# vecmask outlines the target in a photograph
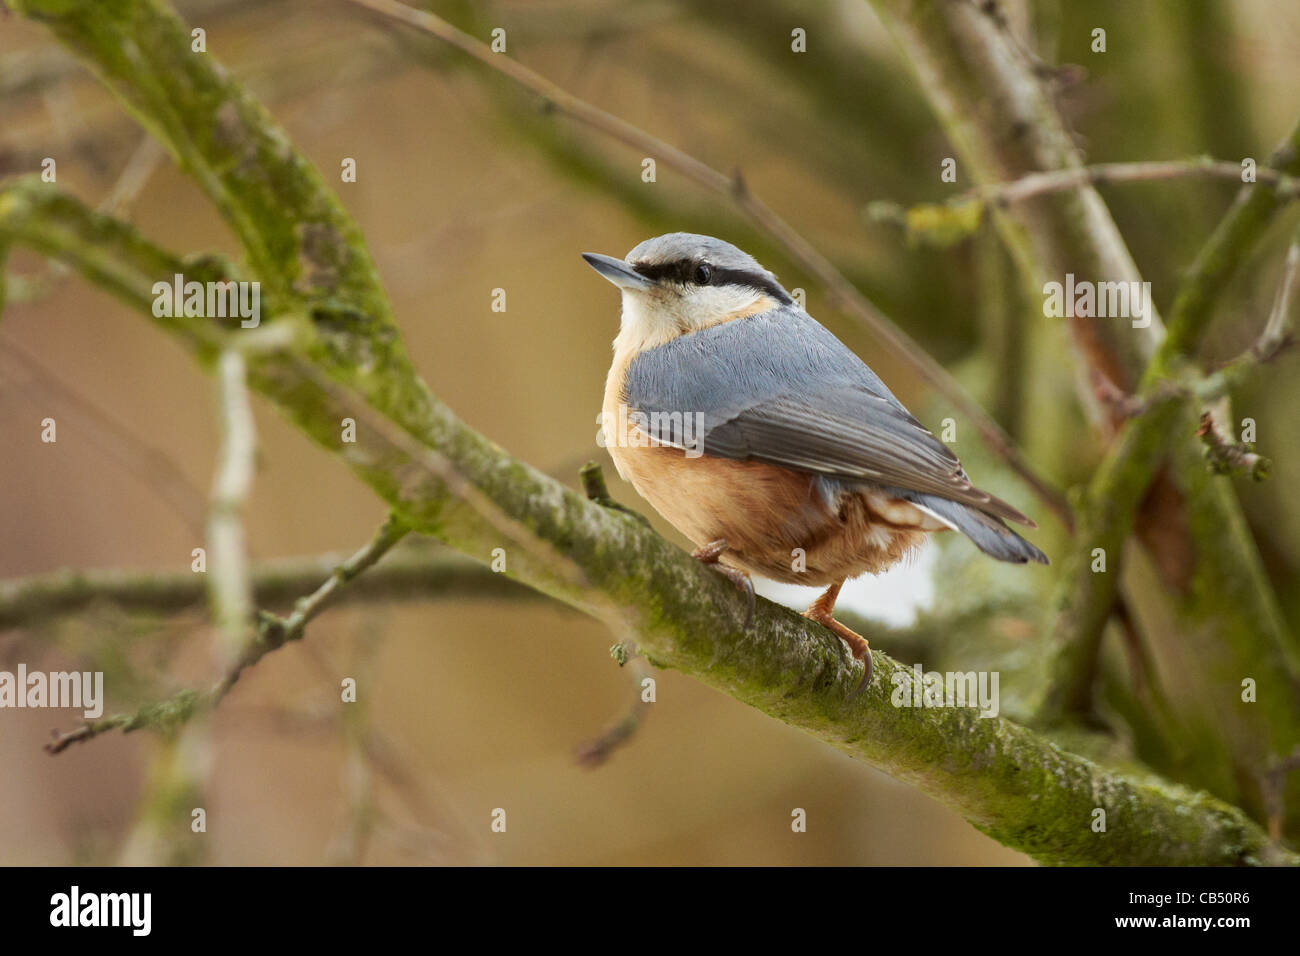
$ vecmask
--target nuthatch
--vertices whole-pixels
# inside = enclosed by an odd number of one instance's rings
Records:
[[[866,666],[859,692],[872,678],[869,642],[831,616],[844,580],[866,573],[880,573],[915,551],[930,533],[952,528],[968,536],[981,551],[1001,561],[1048,563],[1045,554],[1009,529],[1002,519],[1037,527],[1014,507],[973,486],[957,458],[907,411],[875,373],[831,333],[796,305],[771,272],[731,244],[709,236],[675,232],[641,242],[623,259],[584,253],[585,261],[622,291],[622,314],[601,410],[605,443],[620,475],[696,546],[695,558],[713,565],[745,589],[753,602],[751,573],[788,583],[828,587],[804,614],[837,634]]]

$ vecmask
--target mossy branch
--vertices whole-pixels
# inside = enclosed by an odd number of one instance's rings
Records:
[[[448,442],[446,459],[373,411],[355,393],[330,383],[305,363],[294,363],[278,353],[253,353],[253,366],[289,377],[306,401],[296,416],[310,433],[331,432],[341,417],[356,416],[358,442],[333,448],[416,529],[432,533],[486,562],[493,546],[507,547],[510,575],[630,634],[652,664],[676,668],[920,787],[1004,843],[1051,862],[1225,864],[1296,861],[1278,848],[1242,812],[1209,797],[1107,771],[1002,718],[983,719],[964,709],[895,707],[890,698],[894,687],[911,699],[913,671],[876,651],[877,682],[862,698],[846,700],[857,675],[844,647],[834,636],[791,611],[761,600],[753,629],[742,631],[743,601],[731,584],[691,559],[634,519],[587,500],[462,427]],[[142,288],[134,279],[142,265],[177,261],[66,197],[50,202],[51,187],[27,181],[0,190],[0,235],[22,244],[33,227],[33,206],[54,216],[62,235],[75,238],[65,256],[89,275],[126,277],[112,288]],[[177,725],[209,700],[191,691],[135,714],[106,718],[64,743],[113,729]],[[204,337],[169,319],[153,319],[201,352]],[[1096,808],[1106,809],[1111,822],[1107,834],[1094,833],[1089,826]],[[502,526],[481,516],[495,506],[513,518]],[[133,304],[150,315],[148,294],[137,294]],[[95,242],[97,268],[91,268],[85,251]],[[14,222],[2,214],[13,207],[26,212]],[[112,269],[102,267],[107,256],[121,256]]]
[[[1212,316],[1213,290],[1224,287],[1244,257],[1244,250],[1257,243],[1282,200],[1248,186],[1208,241],[1183,282],[1170,315],[1168,333],[1146,371],[1141,388],[1131,402],[1134,409],[1093,476],[1086,493],[1085,520],[1093,526],[1069,561],[1060,600],[1060,623],[1054,633],[1057,646],[1052,681],[1045,700],[1043,718],[1051,721],[1088,708],[1088,692],[1105,620],[1099,609],[1109,607],[1116,594],[1118,575],[1090,573],[1091,549],[1103,548],[1108,555],[1119,555],[1144,493],[1180,432],[1190,432],[1222,449],[1222,456],[1239,465],[1248,453],[1205,427],[1205,412],[1198,426],[1185,426],[1205,398],[1215,397],[1248,370],[1277,356],[1290,334],[1290,293],[1300,255],[1300,235],[1292,245],[1282,286],[1263,333],[1249,352],[1212,376],[1202,376],[1183,350],[1199,341]],[[1281,621],[1255,560],[1235,572],[1234,579],[1256,580],[1260,599],[1235,609],[1267,623],[1265,628],[1238,627],[1243,639],[1221,642],[1237,658],[1237,676],[1266,669],[1271,684],[1283,692],[1271,695],[1268,722],[1280,728],[1297,726],[1296,695],[1300,669],[1288,647]],[[1280,168],[1299,173],[1300,125],[1273,156]],[[1210,532],[1224,535],[1229,552],[1236,544],[1239,516],[1229,515],[1223,526]],[[1256,455],[1249,463],[1258,478],[1259,459]],[[1213,550],[1202,557],[1209,562],[1220,560]]]
[[[19,8],[39,17],[100,70],[121,96],[187,165],[248,243],[251,266],[277,291],[269,310],[274,322],[306,314],[311,322],[279,347],[248,352],[249,381],[309,435],[339,456],[415,530],[431,534],[484,562],[496,546],[507,549],[510,575],[633,636],[649,662],[683,672],[875,765],[953,807],[992,837],[1050,863],[1203,864],[1297,863],[1241,811],[1206,795],[1106,770],[1003,718],[979,718],[971,709],[894,706],[891,690],[910,697],[915,675],[883,653],[876,652],[877,682],[860,698],[848,700],[858,673],[845,648],[831,633],[784,608],[760,600],[753,628],[743,629],[744,601],[732,585],[635,521],[570,491],[464,426],[430,395],[409,368],[359,233],[263,114],[206,57],[190,57],[185,30],[159,4],[138,0],[101,4],[71,0],[23,0]],[[149,316],[149,282],[171,271],[177,260],[118,224],[29,181],[0,191],[0,243],[25,243],[65,257]],[[203,357],[213,331],[204,321],[155,319]],[[325,227],[325,258],[299,230],[313,221]],[[357,442],[340,442],[339,422],[354,418]],[[1091,828],[1095,809],[1105,809],[1109,826],[1103,834]],[[302,268],[299,256],[331,269]]]
[[[1198,719],[1196,745],[1215,756],[1196,781],[1263,814],[1260,790],[1251,784],[1271,754],[1286,753],[1300,740],[1300,670],[1274,594],[1231,488],[1207,473],[1195,434],[1196,414],[1187,401],[1165,398],[1125,423],[1113,408],[1103,408],[1110,428],[1122,428],[1087,489],[1072,552],[1064,563],[1054,626],[1055,676],[1045,716],[1087,712],[1101,633],[1117,600],[1124,543],[1134,528],[1143,539],[1165,586],[1139,596],[1156,614],[1172,620],[1180,654],[1192,660],[1197,686],[1185,689]],[[1107,281],[1140,281],[1141,276],[1036,70],[994,5],[926,0],[873,0],[874,6],[915,69],[942,125],[977,184],[1008,183],[1039,173],[1067,181],[1071,188],[1042,192],[1013,205],[993,207],[999,232],[1032,288],[1073,273]],[[1232,210],[1210,239],[1178,291],[1164,338],[1154,309],[1147,329],[1080,317],[1069,319],[1069,328],[1088,371],[1124,391],[1146,390],[1156,380],[1197,380],[1186,359],[1208,325],[1214,300],[1286,198],[1278,188],[1300,174],[1298,130],[1273,157],[1261,182],[1245,186]],[[1267,702],[1242,707],[1241,680],[1252,676],[1270,688]],[[1092,572],[1097,548],[1104,549],[1106,573]]]

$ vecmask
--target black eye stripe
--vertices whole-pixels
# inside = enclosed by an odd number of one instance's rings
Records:
[[[678,261],[650,264],[637,264],[633,266],[634,270],[646,278],[655,281],[666,279],[681,282],[688,281],[695,265],[694,260],[678,260]]]
[[[776,283],[766,276],[761,274],[742,270],[721,269],[714,266],[710,284],[715,285],[739,285],[760,290],[784,304],[790,304],[792,300],[784,290]]]
[[[762,291],[784,304],[790,304],[792,300],[782,288],[768,277],[760,273],[742,269],[729,269],[708,263],[711,272],[709,284],[714,286],[725,285],[737,285]],[[646,278],[655,281],[666,279],[684,284],[693,283],[696,269],[702,262],[694,259],[684,259],[671,262],[632,265],[635,271]]]

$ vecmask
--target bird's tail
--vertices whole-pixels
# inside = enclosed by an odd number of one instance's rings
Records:
[[[951,528],[967,536],[982,552],[1002,561],[1017,563],[1036,562],[1048,565],[1048,559],[1043,552],[1011,530],[1000,518],[964,504],[933,495],[914,492],[904,492],[902,496],[924,511]]]

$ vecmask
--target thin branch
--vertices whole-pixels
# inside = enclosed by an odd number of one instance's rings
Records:
[[[1300,233],[1298,229],[1287,251],[1284,273],[1264,330],[1248,350],[1214,373],[1200,376],[1179,351],[1188,324],[1204,329],[1210,305],[1201,292],[1193,299],[1182,290],[1171,318],[1170,332],[1154,360],[1139,395],[1125,395],[1115,390],[1106,396],[1130,422],[1120,433],[1091,479],[1083,515],[1089,533],[1079,536],[1079,553],[1067,560],[1058,607],[1049,687],[1044,696],[1039,721],[1048,724],[1087,710],[1107,615],[1100,612],[1101,602],[1114,600],[1118,587],[1117,559],[1136,516],[1136,508],[1176,431],[1178,414],[1190,402],[1212,402],[1225,396],[1228,389],[1261,364],[1277,357],[1289,341],[1294,318],[1291,303],[1300,263]],[[1180,289],[1204,287],[1206,271],[1213,269],[1227,283],[1226,244],[1248,244],[1262,233],[1270,218],[1251,213],[1253,197],[1238,202],[1215,232]],[[1196,433],[1206,446],[1210,467],[1228,471],[1243,469],[1257,479],[1267,476],[1270,462],[1224,434],[1211,408],[1203,409]],[[1097,549],[1113,561],[1106,574],[1091,571]],[[1273,719],[1288,720],[1287,710],[1280,710]],[[1253,225],[1249,233],[1239,224],[1245,218]],[[1261,640],[1258,631],[1251,631],[1252,640]]]
[[[1003,718],[983,719],[960,708],[899,708],[891,703],[891,687],[910,697],[915,675],[883,652],[875,652],[876,682],[866,694],[848,701],[857,674],[842,641],[796,613],[759,599],[753,628],[738,631],[742,598],[734,587],[640,524],[576,495],[461,425],[444,443],[479,496],[492,500],[546,543],[547,553],[514,552],[509,573],[573,606],[603,619],[616,608],[651,664],[681,670],[914,784],[954,808],[1000,841],[1052,862],[1264,863],[1300,861],[1270,843],[1245,814],[1213,798],[1108,771]],[[319,380],[283,355],[261,355],[257,384],[275,393],[295,370],[296,394],[309,396],[295,418],[308,433],[332,432],[348,411],[358,416],[357,442],[335,450],[411,523],[475,554],[501,538],[497,527],[451,493],[437,458],[411,457],[413,439],[404,431],[379,427],[365,402],[340,387],[322,391]],[[159,704],[92,724],[50,745],[57,750],[111,729],[174,728],[213,696],[184,691]],[[1099,805],[1128,820],[1127,838],[1099,841],[1087,823]],[[130,275],[129,264],[109,270],[101,264],[93,274]],[[156,323],[187,339],[187,332],[156,316]],[[145,315],[152,315],[146,294],[136,303]],[[0,238],[7,228],[0,214]]]
[[[113,730],[128,732],[147,728],[166,733],[173,733],[197,714],[211,710],[226,696],[244,671],[270,652],[302,637],[307,623],[327,607],[340,589],[376,563],[410,529],[396,517],[390,517],[381,527],[372,540],[335,569],[332,575],[310,595],[302,599],[286,619],[264,611],[259,613],[256,628],[247,635],[220,679],[207,691],[185,689],[162,701],[146,704],[132,713],[114,715],[90,722],[71,732],[59,734],[45,748],[50,754],[58,754],[75,743],[82,743]]]
[[[131,16],[88,1],[21,0],[64,40],[102,67],[100,73],[185,162],[235,226],[256,269],[284,270],[273,282],[272,322],[309,314],[310,324],[292,323],[293,343],[250,356],[249,380],[302,429],[338,456],[412,526],[483,560],[493,546],[509,545],[510,575],[591,615],[623,624],[653,665],[676,668],[876,765],[954,807],[976,826],[1008,845],[1055,863],[1297,863],[1298,857],[1277,846],[1241,811],[1207,795],[1105,769],[1004,718],[982,719],[966,708],[894,707],[890,691],[920,692],[911,670],[877,652],[877,681],[865,694],[848,701],[857,671],[843,644],[832,633],[789,610],[759,600],[753,628],[739,629],[743,598],[730,583],[629,518],[592,503],[526,465],[460,422],[420,384],[406,358],[359,231],[267,118],[208,57],[191,57],[184,27],[154,2],[123,0]],[[97,219],[65,197],[55,200],[21,185],[0,190],[0,241],[35,242],[73,261],[210,361],[204,323],[153,318],[139,263],[175,261],[119,223]],[[293,288],[304,267],[294,257],[321,253],[291,235],[295,224],[323,220],[339,233],[346,282],[323,278],[306,294]],[[241,125],[239,139],[269,165],[254,177],[240,172],[240,146],[210,135],[211,124],[229,103]],[[1089,824],[1099,806],[1121,823],[1099,839]],[[356,443],[339,443],[337,427],[344,416],[356,420]]]
[[[1033,172],[1013,181],[981,185],[965,194],[965,198],[1001,205],[1007,205],[1050,193],[1073,189],[1085,184],[1098,185],[1158,181],[1183,178],[1209,178],[1244,183],[1242,164],[1202,157],[1177,160],[1103,163],[1072,168]],[[1300,180],[1276,169],[1262,166],[1255,170],[1255,182],[1268,186],[1281,200],[1292,199],[1300,194]]]
[[[493,53],[487,45],[435,15],[392,0],[350,0],[357,4],[435,36],[540,96],[550,111],[564,114],[680,172],[695,183],[734,202],[747,217],[825,287],[832,302],[863,325],[890,354],[911,368],[967,418],[992,452],[1016,472],[1068,529],[1073,524],[1069,505],[1063,494],[1035,471],[1003,429],[947,370],[864,296],[822,253],[749,189],[739,169],[727,176],[636,126],[573,95],[551,81],[509,57]]]
[[[1212,473],[1228,475],[1243,473],[1258,481],[1267,479],[1272,467],[1272,461],[1254,452],[1252,443],[1239,442],[1230,437],[1224,430],[1223,422],[1228,419],[1226,397],[1203,412],[1196,433],[1206,447],[1206,459]]]
[[[644,690],[642,681],[650,677],[650,668],[641,658],[632,658],[626,665],[632,689],[630,702],[624,713],[615,720],[595,738],[582,744],[576,751],[576,761],[586,768],[595,768],[607,762],[616,750],[628,744],[638,731],[651,711],[652,705],[644,699]]]
[[[207,594],[205,580],[187,569],[179,572],[126,569],[69,569],[0,581],[0,631],[17,628],[35,629],[109,605],[128,615],[173,616],[202,610]],[[330,606],[477,600],[530,603],[550,600],[546,596],[470,559],[433,544],[428,538],[406,536],[377,564],[330,595]],[[839,612],[840,620],[859,632],[872,632],[874,641],[906,662],[931,661],[948,633],[969,632],[972,618],[985,613],[1025,616],[1030,613],[1016,605],[990,601],[948,616],[931,614],[906,627],[888,628],[844,609]],[[255,601],[264,609],[299,601],[352,556],[338,552],[257,562],[249,570]],[[573,611],[568,604],[553,604],[557,609]],[[603,477],[587,478],[604,487]]]
[[[1179,644],[1170,653],[1192,662],[1183,675],[1216,701],[1235,699],[1239,675],[1266,673],[1269,686],[1300,686],[1300,666],[1271,584],[1233,491],[1206,475],[1189,403],[1167,398],[1136,419],[1097,415],[1108,429],[1119,430],[1080,502],[1070,553],[1060,563],[1049,668],[1054,677],[1043,714],[1088,714],[1098,649],[1121,579],[1125,543],[1133,529],[1146,546],[1160,579],[1142,602],[1175,626],[1153,636]],[[1004,183],[1046,170],[1083,167],[1081,155],[1059,111],[990,4],[944,0],[871,0],[884,23],[914,66],[917,77],[974,183]],[[1145,328],[1075,316],[1068,327],[1086,369],[1146,401],[1153,381],[1196,375],[1191,360],[1211,317],[1213,302],[1285,200],[1268,183],[1247,184],[1179,287],[1166,327],[1153,309]],[[1085,178],[1074,188],[994,210],[997,227],[1027,281],[1038,288],[1071,272],[1113,281],[1140,282],[1141,274],[1101,196]],[[1250,708],[1225,708],[1196,744],[1226,755],[1235,772],[1164,764],[1263,816],[1258,792],[1248,784],[1269,749],[1300,741],[1300,697],[1286,692]],[[1265,165],[1287,176],[1300,176],[1300,126]],[[1084,406],[1101,412],[1089,391],[1079,396]]]
[[[389,550],[409,532],[411,528],[395,515],[390,515],[369,543],[336,568],[331,576],[312,593],[299,601],[289,617],[280,617],[268,612],[259,612],[256,632],[246,643],[215,690],[212,705],[218,703],[237,681],[244,670],[258,662],[263,656],[287,643],[301,639],[308,623],[322,612],[332,602],[339,590],[377,563]]]
[[[361,754],[371,772],[389,784],[408,813],[419,821],[450,817],[458,826],[456,835],[436,829],[429,823],[406,823],[395,819],[388,811],[377,805],[370,807],[376,836],[384,835],[385,828],[390,828],[399,836],[408,830],[418,833],[420,843],[435,850],[425,854],[431,863],[448,863],[452,850],[458,850],[480,863],[487,862],[485,849],[444,794],[437,787],[431,794],[426,786],[427,775],[412,773],[406,760],[386,737],[370,725],[361,738]],[[290,736],[300,741],[305,737],[337,736],[343,719],[337,706],[326,712],[308,712],[270,705],[260,706],[227,707],[225,721],[248,719],[249,729]],[[357,582],[369,580],[369,574]]]
[[[628,743],[634,736],[650,712],[649,703],[644,699],[643,681],[650,677],[649,667],[636,651],[635,643],[630,640],[613,646],[611,652],[620,667],[625,669],[632,687],[632,699],[627,710],[597,737],[579,747],[576,756],[578,763],[589,768],[594,768],[606,762],[618,748]],[[649,529],[650,523],[644,516],[614,501],[609,494],[602,470],[596,462],[590,460],[580,470],[580,478],[586,498],[604,507],[627,514],[637,519]]]
[[[1258,361],[1267,362],[1281,349],[1290,337],[1294,318],[1291,304],[1300,268],[1300,232],[1297,233],[1287,251],[1284,276],[1264,331],[1253,347],[1252,352]]]
[[[1255,370],[1260,365],[1271,362],[1293,343],[1295,319],[1292,301],[1300,267],[1300,229],[1298,229],[1288,249],[1283,274],[1267,323],[1259,336],[1246,351],[1210,375],[1196,388],[1195,395],[1204,401],[1222,396],[1248,373]]]
[[[1271,363],[1293,344],[1295,319],[1291,303],[1300,268],[1300,229],[1298,229],[1287,252],[1283,275],[1265,326],[1255,341],[1239,355],[1207,374],[1198,377],[1185,373],[1183,379],[1163,379],[1151,385],[1145,398],[1121,392],[1108,382],[1098,380],[1097,385],[1103,393],[1103,401],[1113,403],[1123,418],[1135,417],[1145,412],[1155,403],[1175,396],[1204,403],[1211,403],[1227,394],[1261,366]]]
[[[613,499],[608,490],[601,467],[597,462],[589,460],[578,470],[584,493],[588,499],[607,508],[629,515],[644,524],[647,528],[651,527],[649,520],[643,515]]]
[[[182,571],[71,569],[0,581],[0,629],[40,627],[50,622],[85,612],[98,604],[114,605],[127,613],[169,615],[201,608],[206,596],[206,581],[187,569]],[[425,538],[395,547],[386,561],[333,597],[347,603],[486,598],[496,601],[539,600],[537,593],[465,557],[430,546]],[[349,554],[329,553],[317,556],[288,558],[255,563],[249,570],[255,599],[260,607],[272,607],[298,599],[349,558]]]
[[[221,353],[217,374],[221,431],[217,468],[212,488],[207,537],[209,569],[208,578],[214,621],[221,636],[221,660],[224,666],[236,659],[251,619],[253,607],[242,513],[253,478],[255,451],[254,424],[248,398],[244,356],[232,348]]]
[[[166,154],[156,139],[145,135],[133,152],[106,197],[97,207],[99,212],[124,218]],[[21,283],[22,291],[21,302],[30,304],[51,293],[59,282],[71,274],[71,270],[59,260],[47,259],[43,271],[32,275],[10,276]],[[0,281],[6,277],[0,270]]]
[[[377,822],[383,815],[375,793],[373,768],[367,756],[366,741],[370,731],[370,713],[366,695],[362,694],[341,710],[339,718],[343,747],[342,786],[347,806],[328,853],[329,862],[339,865],[359,865],[364,862]],[[372,639],[353,643],[354,656],[353,670],[359,685],[369,684],[374,672],[375,657],[383,641]]]
[[[1035,198],[1088,186],[1195,178],[1205,178],[1244,183],[1243,169],[1240,164],[1204,156],[1177,160],[1116,162],[1031,172],[1014,180],[979,185],[942,203],[924,203],[908,207],[890,201],[878,200],[867,205],[870,219],[893,223],[906,228],[909,238],[944,246],[973,235],[991,206],[1001,209]],[[1300,179],[1266,166],[1256,168],[1254,182],[1266,187],[1282,200],[1291,200],[1300,195]]]

